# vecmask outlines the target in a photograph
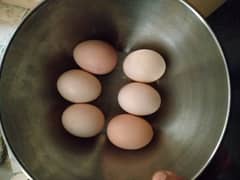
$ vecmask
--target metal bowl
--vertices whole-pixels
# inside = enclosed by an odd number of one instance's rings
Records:
[[[39,180],[94,180],[149,180],[154,172],[160,169],[172,170],[188,179],[196,178],[203,170],[213,156],[221,140],[226,127],[228,117],[230,97],[230,89],[228,73],[223,53],[214,35],[203,19],[183,1],[157,0],[103,0],[99,1],[79,0],[55,0],[43,3],[28,16],[16,33],[11,42],[5,55],[3,67],[1,73],[1,99],[0,103],[2,128],[11,149],[26,173],[34,179]],[[167,63],[167,74],[160,80],[152,85],[161,93],[163,103],[160,111],[153,115],[146,117],[151,123],[155,130],[155,137],[153,142],[144,149],[137,151],[123,151],[110,144],[104,133],[92,139],[78,139],[65,132],[61,124],[61,115],[63,111],[69,104],[60,97],[56,89],[56,80],[63,72],[76,67],[72,55],[72,50],[77,43],[90,39],[100,39],[108,42],[115,46],[119,53],[119,63],[115,71],[109,75],[97,77],[103,82],[103,92],[100,98],[95,102],[104,112],[108,121],[114,116],[123,112],[117,104],[117,94],[120,88],[129,81],[122,72],[122,61],[128,52],[141,48],[147,48],[155,50],[163,54]]]

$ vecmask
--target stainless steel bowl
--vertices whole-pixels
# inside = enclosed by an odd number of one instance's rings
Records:
[[[99,1],[79,0],[55,0],[45,2],[35,10],[31,14],[20,27],[11,42],[5,55],[3,67],[1,73],[0,89],[1,99],[0,103],[2,128],[9,146],[27,174],[37,180],[94,180],[150,180],[152,175],[156,170],[163,169],[172,170],[188,179],[195,178],[201,173],[213,156],[221,140],[226,127],[228,117],[230,97],[230,89],[228,73],[223,53],[214,35],[203,19],[183,1],[169,0],[103,0]],[[123,74],[121,64],[126,54],[135,49],[146,48],[155,50],[163,54],[167,63],[167,74],[153,86],[157,88],[162,95],[163,103],[159,112],[146,118],[151,122],[155,130],[155,139],[147,148],[137,151],[123,151],[110,144],[104,133],[92,139],[81,139],[75,138],[65,132],[61,124],[61,113],[70,104],[58,95],[56,88],[56,79],[65,71],[76,67],[72,57],[72,50],[77,43],[89,39],[101,39],[107,41],[116,47],[119,52],[119,63],[116,70],[112,74],[105,76],[99,76],[104,88],[101,97],[94,103],[101,107],[107,118],[107,122],[113,116],[123,112],[117,104],[117,94],[120,88],[129,81]]]

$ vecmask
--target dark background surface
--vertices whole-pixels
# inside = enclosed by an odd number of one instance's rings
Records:
[[[228,0],[226,4],[225,4],[207,19],[207,21],[212,28],[216,35],[223,49],[228,65],[230,74],[231,82],[231,91],[232,95],[231,100],[231,109],[229,121],[226,133],[220,147],[215,156],[210,164],[199,179],[200,180],[240,180],[240,0]]]

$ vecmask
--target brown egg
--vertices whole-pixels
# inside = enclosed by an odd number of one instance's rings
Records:
[[[66,72],[60,76],[57,82],[57,88],[60,94],[67,100],[74,103],[82,103],[89,102],[94,100],[100,95],[101,91],[101,85],[98,79],[96,78],[92,75],[88,73],[81,70],[71,70]]]
[[[109,73],[114,69],[117,63],[117,53],[115,49],[112,46],[105,42],[97,40],[90,40],[81,43],[76,46],[73,53],[74,58],[76,62],[79,66],[85,70],[94,74],[101,75]]]
[[[62,116],[62,123],[65,129],[71,134],[78,137],[84,137],[84,138],[88,137],[92,137],[100,133],[104,126],[105,119],[104,118],[104,114],[96,107],[92,105],[88,104],[74,104],[67,108],[64,112]]]
[[[136,150],[144,147],[148,144],[149,144],[153,137],[153,130],[150,124],[142,118],[127,114],[123,114],[115,117],[111,120],[107,128],[107,135],[110,141],[115,145],[120,148],[128,150]]]
[[[122,88],[119,93],[118,98],[119,105],[120,105],[122,109],[129,113],[136,115],[144,116],[145,115],[149,115],[155,112],[159,109],[161,102],[161,98],[158,92],[153,88],[149,85],[140,83],[129,83]]]
[[[142,82],[147,82],[145,83],[153,82],[157,80],[163,76],[166,70],[166,64],[163,58],[160,54],[155,51],[147,49],[140,49],[129,54],[124,61],[123,68],[125,74],[131,79],[135,81]]]

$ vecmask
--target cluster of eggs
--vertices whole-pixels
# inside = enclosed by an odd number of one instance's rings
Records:
[[[130,83],[121,88],[118,95],[118,102],[121,108],[128,113],[118,115],[112,119],[110,121],[107,126],[107,138],[115,145],[120,148],[130,150],[139,149],[149,144],[153,137],[153,130],[149,122],[138,116],[146,116],[154,113],[160,108],[161,98],[158,92],[154,88],[147,84],[155,81],[161,78],[165,72],[166,66],[164,59],[160,54],[152,50],[142,49],[130,53],[125,59],[123,65],[123,69],[126,76],[135,82]],[[117,52],[112,46],[105,42],[97,40],[90,40],[81,43],[76,46],[73,53],[74,61],[80,66],[82,70],[78,69],[70,70],[62,74],[57,81],[57,88],[62,97],[74,104],[69,107],[63,112],[62,119],[62,123],[65,129],[71,134],[75,136],[85,138],[92,137],[100,133],[104,127],[105,119],[103,112],[97,107],[88,103],[95,100],[100,96],[102,89],[101,82],[93,75],[102,75],[107,74],[113,71],[117,64]]]

